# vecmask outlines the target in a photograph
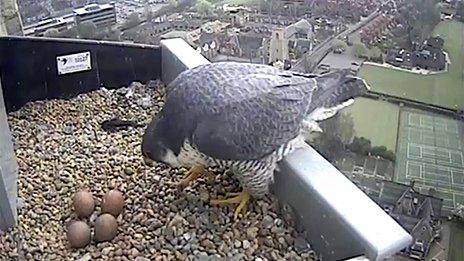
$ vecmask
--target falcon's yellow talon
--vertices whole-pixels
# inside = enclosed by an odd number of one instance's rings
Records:
[[[185,176],[177,185],[182,188],[184,188],[190,184],[190,183],[198,178],[203,175],[207,175],[212,176],[213,174],[206,170],[207,169],[203,166],[198,166],[200,165],[192,167],[189,171],[188,170]]]
[[[233,195],[233,197],[221,200],[211,200],[210,203],[214,205],[229,205],[238,204],[234,212],[234,219],[237,219],[240,212],[245,216],[245,214],[247,211],[248,204],[250,200],[251,196],[248,192],[242,191],[244,192],[234,193],[228,193],[228,195]]]

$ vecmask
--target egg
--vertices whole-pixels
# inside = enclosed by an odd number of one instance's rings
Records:
[[[89,244],[91,239],[91,232],[90,228],[85,222],[81,221],[74,221],[68,226],[67,233],[67,238],[70,244],[73,248],[81,248]]]
[[[81,218],[90,216],[93,212],[95,207],[95,203],[92,195],[89,191],[83,190],[78,192],[74,195],[73,202],[73,206],[76,213]]]
[[[122,212],[124,205],[124,199],[123,195],[120,191],[116,190],[109,190],[104,196],[102,200],[101,209],[102,207],[102,213],[108,213],[116,217]]]
[[[95,222],[94,226],[95,230],[94,238],[96,242],[110,241],[111,240],[115,237],[117,233],[118,225],[115,217],[110,214],[105,213],[99,216]]]

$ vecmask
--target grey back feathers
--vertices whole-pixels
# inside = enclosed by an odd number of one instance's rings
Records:
[[[246,63],[222,62],[199,66],[182,73],[167,87],[167,99],[161,114],[169,119],[170,135],[169,139],[188,139],[193,146],[204,154],[217,159],[230,160],[246,160],[259,159],[271,153],[294,138],[299,134],[301,121],[317,106],[323,106],[327,103],[340,103],[353,95],[359,94],[362,88],[344,73],[327,75],[320,77],[298,75],[289,71],[283,71],[270,66]],[[179,146],[179,140],[169,142]],[[179,148],[170,148],[175,152]]]

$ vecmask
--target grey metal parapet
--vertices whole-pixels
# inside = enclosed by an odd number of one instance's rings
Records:
[[[161,51],[159,46],[154,46],[131,43],[56,38],[0,36],[0,59],[1,79],[7,112],[16,111],[29,101],[44,100],[55,98],[71,98],[81,93],[89,92],[104,86],[108,88],[116,88],[129,85],[133,81],[145,82],[161,78]],[[82,53],[89,53],[89,67],[78,72],[62,74],[58,73],[59,66],[58,59],[61,56]]]
[[[301,223],[307,232],[309,242],[323,260],[344,260],[361,256],[371,260],[382,260],[394,254],[407,247],[412,241],[412,237],[392,218],[339,171],[316,151],[308,145],[286,157],[280,164],[280,171],[276,173],[274,189],[276,195],[280,200],[289,204],[295,209]],[[173,80],[179,73],[185,70],[203,64],[210,62],[181,39],[176,39],[161,40],[162,56],[162,79],[167,84]]]
[[[162,50],[161,54],[162,68],[162,79],[164,83],[168,83],[175,79],[177,75],[189,68],[193,68],[199,65],[209,63],[209,61],[203,56],[194,50],[188,43],[183,40],[179,38],[163,40],[161,42]]]
[[[7,119],[6,109],[4,105],[3,95],[1,83],[0,84],[0,230],[6,230],[13,227],[16,223],[17,213],[16,207],[17,191],[18,166],[15,155],[10,131]]]

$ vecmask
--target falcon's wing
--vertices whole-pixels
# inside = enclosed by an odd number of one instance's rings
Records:
[[[196,120],[197,124],[191,138],[193,145],[200,151],[211,157],[228,160],[245,160],[258,159],[271,153],[285,143],[299,135],[300,124],[305,116],[311,100],[311,94],[315,85],[315,80],[299,77],[288,75],[250,74],[228,80],[220,83],[224,88],[226,97],[223,104],[213,109],[206,109],[206,113],[200,118]],[[241,91],[233,92],[234,88]]]

